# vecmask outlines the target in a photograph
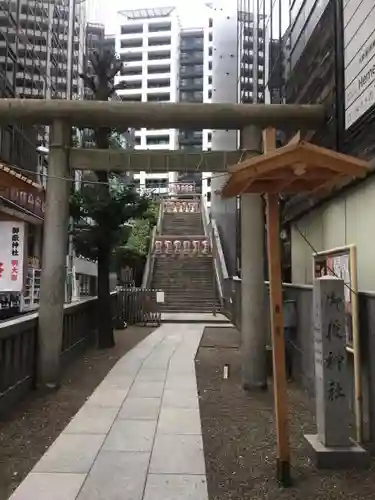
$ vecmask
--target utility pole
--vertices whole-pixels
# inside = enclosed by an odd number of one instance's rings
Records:
[[[266,321],[264,271],[264,210],[262,197],[258,194],[241,194],[241,201],[241,328],[242,378],[244,390],[261,389],[266,389],[267,385],[266,360]],[[249,126],[241,131],[241,147],[246,151],[246,157],[250,158],[261,154],[262,142],[262,134],[261,129],[255,126]]]
[[[68,33],[67,76],[67,99],[71,100],[73,96],[73,65],[74,43],[75,24],[76,4],[76,0],[68,0],[69,16]],[[68,242],[68,252],[67,275],[67,302],[71,303],[73,299],[73,292],[74,288],[73,284],[74,274],[73,276],[74,258],[73,231],[74,227],[74,221],[72,217],[69,217]],[[71,189],[75,190],[75,183],[72,183]]]

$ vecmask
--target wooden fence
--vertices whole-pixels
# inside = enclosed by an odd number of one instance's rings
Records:
[[[0,418],[4,418],[14,406],[20,400],[35,386],[37,371],[37,343],[38,313],[33,313],[0,323]],[[97,326],[97,298],[91,298],[65,306],[64,314],[61,359],[62,367],[89,345],[95,343]],[[123,288],[113,295],[113,315],[114,327],[123,328],[125,323],[130,324],[160,324],[161,316],[157,309],[156,290],[132,288]]]

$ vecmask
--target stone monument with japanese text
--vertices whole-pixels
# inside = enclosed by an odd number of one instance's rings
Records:
[[[363,448],[350,439],[349,426],[350,374],[348,370],[346,345],[344,281],[332,276],[325,276],[315,280],[313,294],[312,336],[314,345],[316,402],[316,416],[317,434],[305,436],[311,448],[316,465],[321,468],[335,468],[366,467],[369,462],[369,455]]]

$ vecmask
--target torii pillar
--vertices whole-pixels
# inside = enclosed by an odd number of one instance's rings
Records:
[[[55,120],[50,128],[51,145],[50,145],[44,229],[41,282],[38,333],[38,383],[42,389],[53,389],[58,386],[60,375],[60,358],[62,345],[64,302],[66,270],[66,261],[68,237],[69,205],[69,196],[71,184],[68,180],[69,176],[69,153],[71,128],[63,120]]]
[[[263,389],[267,388],[266,357],[266,324],[264,282],[264,236],[265,232],[263,200],[260,194],[245,194],[241,194],[241,334],[242,346],[241,350],[242,362],[242,383],[245,390]],[[261,155],[262,149],[262,132],[259,127],[249,126],[241,131],[241,146],[245,150],[247,159]]]

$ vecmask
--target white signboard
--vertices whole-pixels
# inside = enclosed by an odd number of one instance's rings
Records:
[[[165,298],[164,296],[164,292],[162,291],[157,291],[156,294],[156,302],[159,303],[164,303]]]
[[[0,292],[21,292],[23,288],[24,247],[25,227],[23,222],[9,221],[0,221]]]
[[[344,45],[345,85],[346,128],[348,128],[358,120],[375,102],[375,2],[372,0],[346,0],[344,4]]]

